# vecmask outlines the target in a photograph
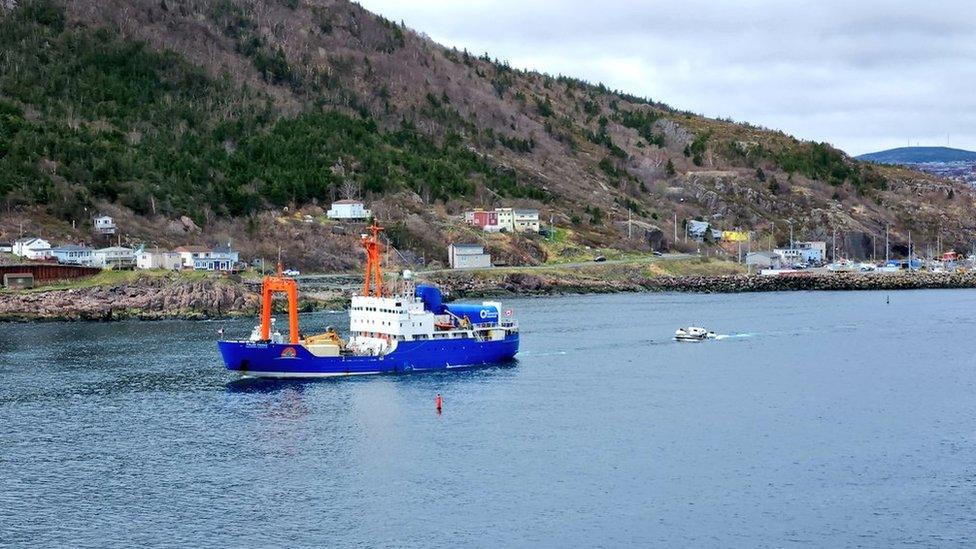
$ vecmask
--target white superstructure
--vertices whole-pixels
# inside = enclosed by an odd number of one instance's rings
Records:
[[[482,302],[481,307],[494,309],[499,317],[489,319],[460,317],[446,310],[444,314],[436,314],[426,308],[422,299],[414,296],[412,290],[408,293],[393,297],[357,296],[352,297],[350,312],[350,338],[347,347],[355,352],[380,355],[392,352],[400,341],[418,341],[471,338],[481,341],[493,341],[505,339],[506,334],[517,332],[518,328],[515,321],[502,318],[501,302]]]

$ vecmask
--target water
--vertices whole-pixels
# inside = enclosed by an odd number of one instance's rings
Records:
[[[217,328],[246,335],[250,321],[0,325],[0,545],[34,547],[226,546],[230,547],[307,546],[522,546],[815,547],[972,546],[976,541],[976,291],[893,292],[888,306],[885,293],[793,293],[738,295],[612,295],[512,301],[523,325],[523,351],[517,365],[469,372],[308,382],[236,381],[222,370],[213,342]],[[676,326],[699,323],[726,337],[702,343],[675,343],[669,339]],[[306,329],[346,324],[341,313],[303,316]],[[444,395],[444,414],[436,415],[433,398]]]

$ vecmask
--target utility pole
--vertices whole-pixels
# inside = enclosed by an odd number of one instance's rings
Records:
[[[889,228],[890,226],[886,223],[885,254],[886,266],[890,259],[889,236]]]
[[[794,245],[793,226],[793,222],[791,219],[788,223],[790,230],[790,250],[794,250]]]
[[[631,210],[628,209],[628,239],[632,239],[632,214]]]
[[[832,242],[832,262],[836,264],[836,229],[833,229]]]
[[[674,242],[678,242],[678,235],[677,218],[677,214],[675,210],[674,215]]]
[[[911,232],[909,229],[908,234],[908,265],[909,271],[913,271],[912,256],[912,243]]]

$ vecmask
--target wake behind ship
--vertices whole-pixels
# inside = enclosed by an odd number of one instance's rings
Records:
[[[247,340],[225,340],[217,343],[227,369],[247,376],[284,378],[322,377],[427,371],[480,366],[510,360],[518,353],[520,332],[511,310],[503,311],[500,302],[485,302],[480,305],[443,303],[440,289],[429,285],[415,285],[406,270],[399,288],[391,295],[385,295],[380,263],[379,226],[374,223],[361,241],[367,253],[366,277],[362,295],[351,298],[349,340],[344,340],[331,327],[323,334],[302,338],[299,331],[297,308],[297,285],[294,279],[282,276],[280,267],[277,275],[265,277],[262,286],[262,304],[261,323]],[[281,334],[272,330],[271,305],[275,292],[283,292],[288,296],[289,338],[286,343]]]

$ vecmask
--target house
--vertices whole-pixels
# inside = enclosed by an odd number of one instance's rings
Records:
[[[204,259],[208,257],[211,251],[209,248],[202,246],[182,246],[175,248],[174,252],[178,253],[181,258],[183,268],[191,269],[195,268],[195,261],[199,259]]]
[[[489,211],[479,209],[465,212],[465,221],[471,225],[481,228],[488,232],[502,231],[509,232],[539,232],[540,228],[539,214],[538,210],[530,209],[497,208]]]
[[[213,249],[200,246],[185,246],[174,249],[181,257],[183,267],[196,270],[217,271],[233,271],[239,261],[239,253],[232,250],[229,244],[225,246],[219,246]]]
[[[92,265],[96,267],[115,269],[123,269],[135,267],[135,254],[134,249],[118,246],[95,250],[92,255]]]
[[[239,260],[239,252],[233,251],[229,244],[225,246],[218,246],[212,250],[208,257],[196,260],[193,267],[198,270],[219,271],[233,271]]]
[[[172,251],[150,251],[142,250],[136,254],[136,268],[146,270],[158,269],[167,270],[180,270],[183,264],[182,257],[178,252]]]
[[[490,255],[484,252],[483,246],[476,244],[452,244],[448,247],[449,263],[450,267],[455,269],[472,268],[482,268],[491,267],[491,260]]]
[[[39,260],[51,258],[51,246],[49,242],[43,239],[36,237],[27,237],[15,241],[12,247],[12,254],[34,260]]]
[[[327,216],[332,219],[353,220],[365,220],[371,217],[371,211],[364,208],[363,202],[356,200],[348,200],[340,200],[332,203],[331,209],[327,211]]]
[[[796,242],[792,248],[782,248],[773,250],[777,253],[789,264],[801,263],[821,263],[824,258],[824,254],[819,247],[812,247],[811,243],[803,242]]]
[[[825,241],[807,241],[805,242],[795,242],[794,247],[805,249],[817,250],[816,251],[819,255],[818,263],[819,262],[825,261],[827,257],[827,245]]]
[[[710,228],[710,224],[704,221],[688,220],[686,226],[686,231],[688,236],[695,240],[700,241],[704,239],[706,233]]]
[[[107,235],[111,235],[116,233],[117,227],[112,217],[104,215],[93,218],[93,228],[96,233]]]
[[[722,231],[721,238],[717,239],[726,242],[746,242],[750,240],[750,236],[749,232],[743,231]]]
[[[91,266],[93,261],[93,254],[95,250],[86,246],[76,245],[66,245],[57,247],[51,249],[51,254],[57,259],[58,263],[76,265]]]
[[[746,265],[751,271],[753,267],[760,270],[765,269],[780,269],[783,265],[783,259],[777,252],[764,251],[748,253],[746,259]]]
[[[514,230],[518,232],[539,232],[540,228],[539,211],[534,209],[516,209],[513,213],[513,218]]]
[[[498,211],[487,211],[478,209],[471,211],[465,213],[465,219],[467,223],[488,232],[495,232],[501,230],[498,220]]]
[[[514,212],[513,208],[496,208],[495,212],[497,213],[499,230],[503,231],[514,232],[515,229]]]

